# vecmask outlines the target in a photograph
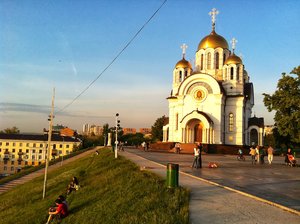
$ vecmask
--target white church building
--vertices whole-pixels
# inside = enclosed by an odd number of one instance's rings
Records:
[[[212,32],[201,40],[196,51],[194,67],[189,61],[185,59],[187,45],[183,44],[181,47],[183,51],[183,58],[177,62],[173,71],[173,77],[172,90],[170,95],[167,99],[169,104],[169,123],[163,127],[163,142],[170,142],[192,143],[199,142],[206,144],[241,145],[249,145],[256,144],[263,145],[264,126],[264,122],[263,118],[251,117],[252,109],[254,105],[254,90],[248,74],[245,69],[242,59],[235,54],[236,39],[232,38],[232,50],[229,49],[228,42],[222,36],[217,34],[215,30],[215,25],[217,10],[213,9],[210,13],[212,20]]]

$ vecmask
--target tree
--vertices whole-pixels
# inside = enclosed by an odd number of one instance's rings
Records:
[[[290,144],[300,143],[300,65],[292,70],[289,76],[283,72],[281,80],[279,79],[275,93],[271,95],[264,93],[264,103],[267,108],[269,112],[276,111],[274,119],[276,123],[279,135],[281,135],[288,139],[287,145]]]
[[[157,119],[154,124],[151,128],[152,128],[151,132],[153,140],[155,141],[157,140],[162,141],[163,139],[163,127],[168,119],[164,114],[163,116]]]
[[[2,131],[0,131],[0,133],[13,134],[19,134],[20,132],[20,130],[16,127],[15,126],[11,128],[7,128]]]

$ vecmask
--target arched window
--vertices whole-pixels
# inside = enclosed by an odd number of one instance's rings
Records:
[[[211,69],[211,53],[208,53],[207,56],[207,69]]]
[[[189,72],[185,71],[185,79],[187,77],[188,73]]]
[[[205,55],[201,54],[201,63],[200,67],[201,65],[200,69],[203,70],[204,56]]]
[[[176,113],[176,125],[175,123],[176,127],[176,130],[178,130],[178,113]]]
[[[225,52],[223,55],[223,66],[225,64],[226,56]]]
[[[215,68],[218,69],[219,69],[219,55],[218,51],[215,55]]]
[[[239,81],[239,67],[237,65],[236,76],[236,80]]]
[[[181,82],[182,78],[182,71],[179,71],[179,82]]]
[[[230,69],[230,80],[233,80],[234,74],[234,68],[232,66]]]
[[[234,121],[234,117],[233,113],[230,113],[229,116],[229,131],[232,132],[233,130]]]

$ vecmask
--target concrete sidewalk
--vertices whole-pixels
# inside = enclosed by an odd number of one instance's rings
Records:
[[[203,178],[195,176],[191,173],[184,172],[180,172],[179,177],[180,185],[191,190],[189,209],[190,223],[194,224],[201,223],[211,223],[218,224],[231,223],[251,224],[256,223],[263,224],[300,223],[300,212],[270,201],[243,192]],[[140,166],[142,170],[147,170],[155,173],[164,178],[166,177],[166,166],[142,157],[134,152],[124,151],[126,152],[119,152],[120,155],[125,157]],[[166,155],[169,156],[179,156],[177,155]]]

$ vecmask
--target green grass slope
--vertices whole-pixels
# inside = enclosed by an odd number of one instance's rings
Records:
[[[166,188],[165,181],[153,174],[147,171],[140,171],[138,166],[122,157],[116,159],[109,149],[103,149],[98,156],[91,155],[61,167],[48,174],[47,194],[45,200],[42,199],[43,177],[39,177],[28,183],[19,186],[7,192],[0,195],[0,219],[2,224],[23,224],[46,223],[48,215],[48,208],[52,205],[58,195],[65,193],[66,187],[73,176],[77,176],[81,186],[80,190],[72,193],[67,199],[70,209],[70,215],[64,219],[61,223],[84,224],[95,223],[112,224],[116,223],[125,224],[143,223],[148,224],[165,224],[188,223],[188,199],[189,195],[188,191],[180,187],[172,190]]]

